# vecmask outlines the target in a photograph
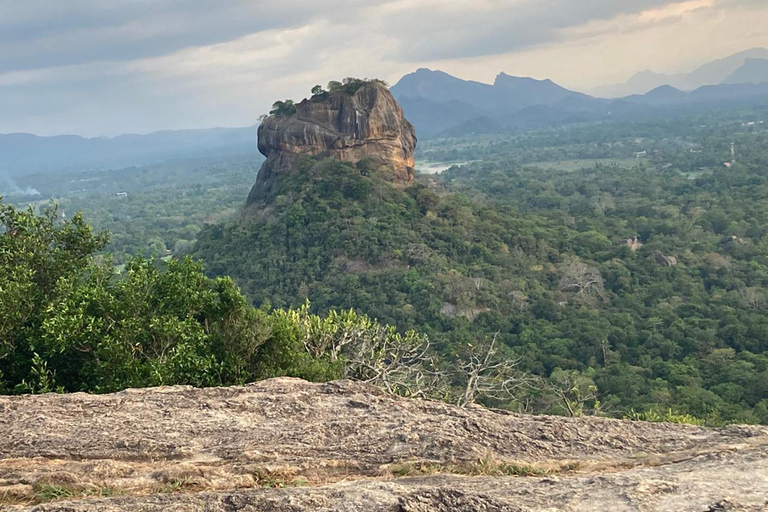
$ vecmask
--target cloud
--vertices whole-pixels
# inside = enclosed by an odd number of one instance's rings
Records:
[[[278,2],[260,0],[35,0],[0,0],[0,71],[78,64],[96,61],[122,61],[164,55],[187,48],[203,46],[237,39],[248,34],[269,30],[299,27],[319,17],[329,17],[328,12],[347,12],[365,4],[365,0],[334,0],[334,9],[329,9],[326,3],[301,0],[282,0]]]
[[[563,41],[565,37],[565,29],[576,27],[594,20],[609,20],[621,14],[634,14],[669,5],[681,3],[685,0],[592,0],[586,1],[560,0],[455,0],[451,1],[427,0],[416,2],[409,0],[401,0],[396,4],[381,8],[382,24],[393,29],[400,43],[394,57],[414,62],[428,60],[475,57],[506,53],[541,44]]]
[[[303,98],[312,85],[347,76],[375,76],[392,81],[420,66],[438,68],[465,78],[489,80],[500,71],[551,79],[582,88],[618,81],[646,66],[663,71],[689,67],[768,40],[764,0],[386,0],[336,0],[332,3],[302,0],[109,0],[0,0],[0,132],[25,131],[48,134],[67,132],[96,135],[174,128],[249,125],[276,99]]]
[[[238,39],[249,34],[301,27],[320,20],[348,28],[358,26],[373,34],[385,34],[397,40],[390,57],[406,61],[413,61],[468,57],[504,53],[532,45],[555,41],[562,38],[561,30],[595,20],[607,20],[621,14],[634,13],[685,2],[680,0],[591,0],[584,2],[569,0],[362,0],[336,0],[332,3],[302,0],[114,0],[107,2],[100,0],[2,0],[0,4],[0,72],[103,61],[123,61],[165,55],[191,47],[200,47]],[[346,32],[333,32],[337,40],[346,38]]]

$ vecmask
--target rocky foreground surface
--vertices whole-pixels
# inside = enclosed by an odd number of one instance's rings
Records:
[[[691,426],[586,418],[575,419],[518,415],[478,408],[462,409],[441,403],[394,398],[366,385],[343,381],[321,385],[283,377],[243,387],[199,389],[184,386],[135,390],[106,395],[84,394],[0,397],[0,510],[81,511],[388,511],[419,512],[442,511],[755,511],[768,510],[768,428],[753,426],[735,426],[714,430]]]

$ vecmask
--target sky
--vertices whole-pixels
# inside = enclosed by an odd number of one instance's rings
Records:
[[[420,67],[443,70],[460,78],[491,82],[498,73],[551,79],[564,86],[589,93],[597,86],[623,82],[638,71],[649,69],[664,73],[688,72],[704,63],[749,48],[768,45],[768,3],[764,0],[505,0],[269,0],[0,0],[0,133],[27,132],[41,135],[70,134],[101,136],[175,129],[254,125],[275,99],[303,99],[314,85],[349,76],[379,78],[391,83]]]

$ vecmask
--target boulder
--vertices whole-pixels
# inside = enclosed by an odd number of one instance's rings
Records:
[[[653,257],[655,262],[659,265],[663,267],[671,267],[677,265],[677,259],[673,256],[667,256],[660,252],[661,251],[656,251]]]

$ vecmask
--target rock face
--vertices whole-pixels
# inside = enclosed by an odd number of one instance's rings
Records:
[[[736,426],[715,430],[691,426],[603,419],[530,416],[393,397],[371,386],[344,381],[316,385],[297,379],[280,378],[242,387],[198,389],[184,386],[126,391],[107,395],[84,394],[0,397],[0,510],[52,512],[147,511],[267,512],[342,511],[352,512],[527,511],[751,511],[766,510],[768,495],[768,427]]]
[[[385,86],[377,82],[367,82],[353,94],[340,90],[317,95],[296,105],[296,114],[291,116],[275,115],[268,117],[258,128],[258,150],[268,158],[259,171],[256,183],[250,193],[248,203],[253,203],[268,194],[272,182],[282,173],[289,172],[295,167],[295,159],[298,155],[327,156],[352,163],[368,158],[379,165],[387,167],[395,184],[403,186],[410,183],[414,176],[413,154],[416,144],[415,130],[405,118],[401,108]]]

